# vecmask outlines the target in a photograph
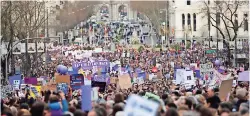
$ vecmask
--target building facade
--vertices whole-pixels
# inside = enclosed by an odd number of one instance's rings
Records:
[[[170,14],[170,28],[175,30],[174,31],[174,37],[175,41],[183,41],[186,36],[187,40],[191,40],[191,39],[199,41],[209,37],[209,35],[212,39],[216,39],[217,37],[217,29],[211,25],[210,26],[210,34],[209,34],[208,27],[208,19],[206,15],[206,13],[201,9],[206,8],[206,3],[212,10],[215,6],[215,1],[213,0],[206,0],[202,1],[194,0],[172,0],[170,4],[170,8],[169,9],[171,13]],[[249,3],[247,3],[242,6],[239,7],[235,14],[237,14],[233,18],[239,21],[239,25],[242,21],[242,24],[238,31],[238,39],[248,39],[249,37],[248,33],[249,33],[248,29],[249,25]],[[220,25],[219,27],[224,31],[226,31],[223,23],[220,18]],[[218,39],[222,39],[221,35],[219,33],[218,35]],[[216,18],[215,16],[214,19]]]

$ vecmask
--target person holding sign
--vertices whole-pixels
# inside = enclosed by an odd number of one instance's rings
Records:
[[[65,97],[65,95],[61,90],[59,93],[59,96],[55,95],[51,95],[50,98],[48,106],[49,106],[50,110],[52,116],[59,116],[63,114],[63,112],[69,111],[68,110],[68,103]],[[61,99],[61,104],[59,100],[59,99]],[[62,108],[61,106],[62,104]]]

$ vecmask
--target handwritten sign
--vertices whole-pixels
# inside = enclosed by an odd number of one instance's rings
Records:
[[[66,94],[68,94],[68,89],[69,91],[68,86],[68,84],[66,83],[58,83],[57,86],[57,91],[62,91]]]
[[[131,87],[132,87],[131,79],[129,75],[130,74],[126,74],[122,75],[119,75],[118,79],[119,77],[119,84],[121,89],[127,89]]]

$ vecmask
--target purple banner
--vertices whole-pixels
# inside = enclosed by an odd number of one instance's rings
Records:
[[[37,78],[33,77],[28,77],[24,78],[25,85],[26,84],[38,85],[37,84]]]
[[[93,66],[98,66],[103,67],[104,66],[109,67],[110,66],[110,62],[108,61],[96,61],[94,62],[88,61],[86,62],[76,62],[72,64],[72,67],[75,68],[81,67],[83,70],[89,70],[93,68]]]

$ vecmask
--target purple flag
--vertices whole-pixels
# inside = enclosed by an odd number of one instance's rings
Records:
[[[25,85],[26,84],[38,85],[37,84],[37,78],[31,77],[28,77],[24,78]]]
[[[90,111],[92,109],[91,98],[91,86],[89,85],[84,85],[86,86],[82,86],[82,104],[81,102],[82,106],[82,110],[85,111]]]

